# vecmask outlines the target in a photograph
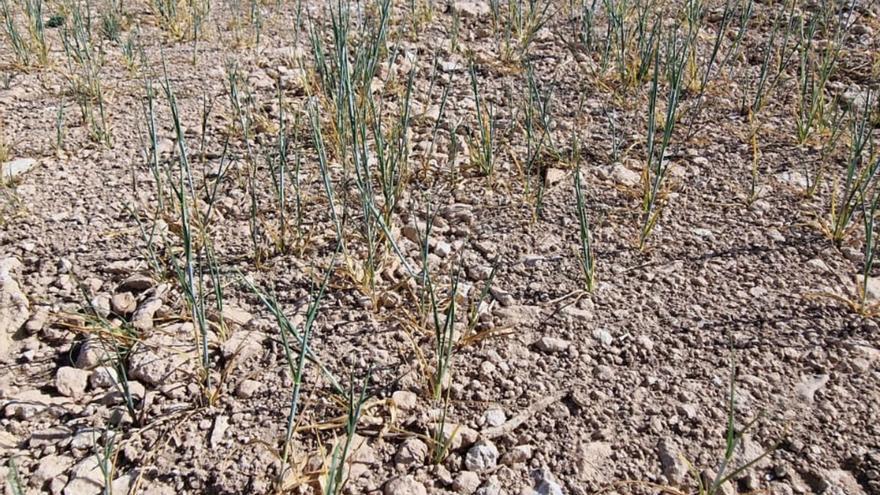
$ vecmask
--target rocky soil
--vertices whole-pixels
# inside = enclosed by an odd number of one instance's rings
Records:
[[[622,96],[596,57],[571,46],[580,17],[556,1],[523,60],[509,62],[488,2],[457,0],[424,14],[420,2],[395,4],[389,44],[402,54],[380,66],[375,88],[397,106],[411,70],[414,76],[407,188],[390,217],[391,231],[408,263],[421,268],[420,236],[428,203],[437,210],[426,259],[438,286],[447,291],[457,273],[460,305],[450,372],[441,385],[445,401],[434,400],[430,379],[436,351],[432,322],[419,313],[419,294],[394,251],[383,252],[375,289],[358,282],[363,259],[355,205],[345,232],[352,251],[340,257],[307,110],[316,79],[308,30],[296,31],[296,3],[254,2],[262,16],[259,38],[243,4],[215,4],[193,62],[193,43],[167,34],[152,6],[129,2],[121,41],[99,39],[112,142],[96,143],[71,94],[60,28],[47,28],[52,65],[25,70],[15,65],[11,45],[0,44],[0,127],[10,148],[0,195],[0,467],[7,493],[99,494],[252,493],[323,493],[336,446],[348,444],[342,492],[413,495],[432,493],[482,494],[697,493],[700,479],[713,480],[724,456],[734,372],[733,418],[742,436],[726,472],[758,459],[718,488],[720,493],[880,495],[880,328],[875,314],[859,314],[848,305],[863,267],[861,218],[839,248],[817,227],[828,214],[835,185],[844,178],[845,139],[832,152],[826,179],[813,196],[806,196],[804,170],[824,157],[820,140],[800,146],[792,137],[796,63],[781,78],[760,118],[758,190],[750,195],[754,151],[739,101],[743,79],[725,74],[710,84],[692,136],[673,139],[667,204],[645,251],[638,250],[647,83]],[[154,81],[161,162],[177,164],[179,145],[162,85],[162,63],[180,109],[202,208],[216,186],[210,233],[220,278],[205,276],[210,331],[203,337],[174,267],[181,258],[181,220],[159,207],[158,179],[150,167],[144,79]],[[880,45],[880,6],[857,1],[850,34],[826,93],[835,105],[855,105],[875,86]],[[248,150],[275,150],[278,119],[288,123],[301,149],[302,233],[282,249],[268,166]],[[522,110],[527,58],[542,88],[553,88],[552,152],[541,160],[542,205],[538,213],[524,187]],[[283,454],[293,383],[278,322],[248,283],[271,295],[295,328],[303,328],[314,289],[329,269],[331,275],[315,321],[293,440]],[[476,104],[468,70],[470,58],[478,65],[481,90],[498,117],[497,163],[489,178],[468,167]],[[598,287],[585,293],[577,255],[578,228],[572,184],[577,172],[586,180],[597,263]],[[735,71],[756,74],[779,4],[758,1]],[[256,123],[251,138],[236,133],[227,67],[234,59]],[[346,400],[327,375],[355,394],[367,383],[356,430],[346,434]],[[302,16],[331,44],[325,4],[305,1]],[[340,197],[358,204],[353,183],[334,155],[332,179]],[[127,69],[123,47],[134,31],[145,54],[135,69]],[[562,156],[571,152],[574,135],[583,148],[580,170]],[[710,48],[719,22],[707,14],[704,49]],[[880,278],[869,278],[867,300],[880,302]],[[256,204],[259,238],[254,242],[252,204]],[[47,17],[61,6],[47,3]]]

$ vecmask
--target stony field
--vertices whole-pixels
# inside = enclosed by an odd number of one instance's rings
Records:
[[[7,494],[459,494],[880,495],[880,262],[880,176],[880,1],[859,0],[0,0],[0,475]]]

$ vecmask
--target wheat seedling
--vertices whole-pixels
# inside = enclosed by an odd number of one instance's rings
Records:
[[[639,248],[644,250],[647,239],[659,219],[662,207],[659,201],[669,165],[666,159],[666,152],[670,144],[677,120],[677,111],[681,93],[684,65],[686,63],[689,43],[685,40],[679,40],[676,35],[670,33],[666,45],[666,64],[665,71],[668,88],[663,134],[659,143],[655,141],[657,96],[659,91],[659,49],[655,50],[653,78],[649,96],[647,138],[647,160],[644,174],[645,186],[643,201],[643,219],[639,239]]]
[[[581,173],[579,163],[579,159],[576,154],[575,160],[578,160],[578,165],[574,171],[574,187],[576,203],[576,211],[579,228],[578,259],[582,274],[584,278],[584,286],[587,291],[591,292],[595,289],[596,281],[596,262],[593,247],[592,234],[589,219],[587,212],[584,188],[582,184]],[[576,140],[572,154],[577,153],[578,144]]]
[[[368,370],[367,374],[362,385],[359,393],[355,394],[353,379],[347,395],[347,409],[346,414],[345,437],[344,441],[337,443],[331,455],[331,461],[325,481],[324,495],[337,495],[342,492],[346,482],[348,473],[346,466],[353,441],[356,436],[356,430],[361,414],[362,407],[366,401],[372,370]]]
[[[871,96],[869,92],[861,112],[851,118],[849,152],[845,179],[842,191],[838,195],[836,186],[832,194],[830,216],[829,223],[822,228],[836,245],[840,246],[851,224],[853,217],[861,208],[861,204],[867,195],[868,190],[874,186],[876,176],[880,167],[880,158],[875,156],[872,133],[871,114]]]
[[[746,433],[762,418],[761,413],[740,429],[736,429],[735,412],[736,389],[735,384],[737,374],[735,360],[731,359],[731,380],[729,389],[727,427],[725,437],[725,451],[714,476],[702,476],[687,459],[683,459],[688,466],[697,483],[697,495],[717,495],[723,492],[725,484],[738,476],[765,458],[775,450],[776,446],[766,450],[759,455],[737,467],[731,467],[736,453],[743,440]]]
[[[13,495],[24,495],[25,493],[23,485],[20,478],[17,466],[15,462],[14,457],[10,457],[7,462],[8,470],[6,477],[6,486],[8,486],[12,494]]]
[[[471,154],[471,163],[475,165],[481,174],[485,176],[491,176],[494,170],[495,152],[496,120],[493,106],[485,107],[485,102],[481,95],[477,81],[476,68],[472,61],[469,69],[471,84],[476,106],[476,118],[479,135],[475,138],[470,138],[469,146]]]
[[[172,123],[178,147],[178,179],[174,182],[170,163],[167,171],[169,181],[179,208],[179,215],[178,219],[184,259],[179,263],[175,258],[173,267],[178,283],[182,290],[191,316],[196,327],[204,397],[210,404],[216,399],[219,391],[212,388],[210,362],[208,347],[207,290],[204,286],[204,269],[207,262],[210,266],[215,261],[210,257],[205,260],[205,252],[211,240],[207,236],[207,218],[200,222],[202,228],[200,233],[193,229],[192,214],[190,209],[196,205],[196,190],[193,181],[186,142],[176,98],[165,70],[164,74],[163,89],[171,111]],[[222,309],[222,299],[215,303]],[[217,269],[209,266],[210,271]]]
[[[3,16],[4,29],[9,40],[10,45],[18,63],[21,66],[26,67],[31,65],[31,48],[28,42],[23,36],[18,26],[15,21],[15,15],[12,9],[13,6],[10,0],[2,0],[0,3],[0,12]]]

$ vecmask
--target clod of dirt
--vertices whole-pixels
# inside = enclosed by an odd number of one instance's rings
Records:
[[[636,187],[641,181],[641,174],[631,170],[622,164],[618,163],[613,166],[610,174],[612,179],[619,184],[628,187]]]
[[[532,456],[534,448],[530,445],[518,445],[506,452],[501,458],[501,463],[506,466],[514,466],[526,463]]]
[[[679,451],[677,447],[667,439],[663,439],[659,443],[657,448],[663,474],[671,484],[682,484],[688,475],[688,467],[679,455]]]
[[[410,475],[390,479],[385,485],[383,491],[384,495],[428,495],[425,486]]]
[[[472,495],[479,487],[480,483],[480,479],[477,473],[470,471],[462,471],[455,476],[452,485],[453,490],[457,493],[464,495]]]
[[[262,385],[259,381],[247,379],[241,382],[236,388],[235,392],[237,397],[244,398],[249,398],[256,394],[260,389]]]
[[[414,464],[418,465],[424,462],[427,457],[429,451],[428,447],[423,441],[416,437],[412,437],[403,442],[395,455],[395,461],[397,464],[406,465]]]
[[[149,385],[157,386],[165,383],[179,374],[184,374],[192,367],[195,351],[193,342],[185,342],[172,335],[157,334],[148,338],[131,353],[129,359],[129,377],[143,382]],[[179,331],[184,325],[176,327]]]
[[[229,305],[224,305],[221,315],[225,322],[235,324],[239,326],[246,326],[253,318],[252,314],[240,308]]]
[[[397,391],[392,394],[392,400],[395,406],[404,410],[411,410],[416,408],[418,399],[415,393],[408,391]]]
[[[803,378],[801,382],[797,387],[798,396],[803,400],[810,403],[814,402],[816,392],[825,386],[831,377],[826,374],[820,374],[818,375],[808,376]]]
[[[591,442],[581,447],[580,463],[578,467],[581,479],[588,481],[599,482],[604,481],[604,477],[603,472],[608,471],[603,469],[603,465],[612,454],[612,447],[610,443],[606,442]]]

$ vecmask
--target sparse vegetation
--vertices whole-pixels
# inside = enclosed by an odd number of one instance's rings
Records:
[[[876,2],[777,0],[456,0],[444,5],[431,0],[243,0],[0,0],[0,137],[2,252],[0,263],[0,397],[2,469],[9,492],[74,492],[78,480],[106,493],[422,493],[426,492],[665,493],[788,492],[802,476],[812,485],[871,492],[876,461],[866,453],[876,442],[870,408],[849,399],[875,393],[880,280],[876,269],[880,155],[875,143],[880,127],[880,11]],[[743,358],[726,386],[716,362],[728,340]],[[785,437],[783,453],[760,440]],[[715,406],[721,395],[729,397],[726,416]]]

